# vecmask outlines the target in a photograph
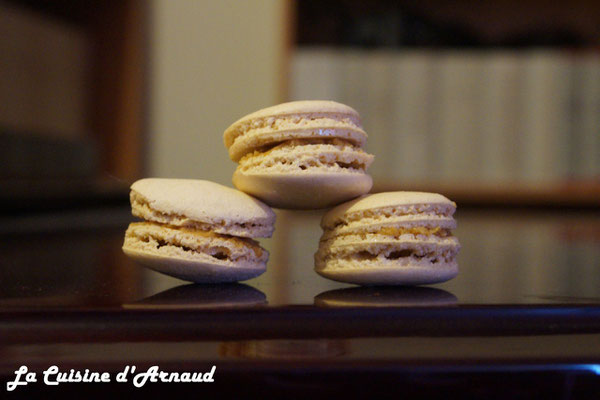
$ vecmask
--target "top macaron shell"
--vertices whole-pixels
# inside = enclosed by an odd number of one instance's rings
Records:
[[[257,111],[241,118],[226,129],[223,136],[225,145],[229,150],[230,159],[237,162],[245,155],[262,146],[287,140],[296,139],[323,138],[339,138],[347,140],[361,147],[366,143],[367,135],[362,128],[359,115],[353,108],[333,101],[312,100],[310,101],[299,101],[284,103]]]
[[[451,217],[454,213],[456,209],[456,204],[441,194],[422,192],[405,192],[399,191],[371,194],[362,196],[356,199],[342,204],[333,208],[324,215],[321,221],[321,228],[330,228],[334,226],[348,215],[363,212],[369,210],[376,210],[385,208],[396,207],[420,208],[427,207],[442,210],[444,214]]]
[[[273,233],[275,218],[274,212],[265,204],[242,192],[210,181],[186,179],[147,178],[135,182],[131,187],[131,198],[133,214],[146,220],[168,224],[172,226],[199,226],[203,229],[219,233],[243,237],[270,237]]]

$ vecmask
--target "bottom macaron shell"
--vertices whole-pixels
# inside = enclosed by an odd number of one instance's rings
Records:
[[[454,278],[458,273],[458,264],[455,262],[439,264],[430,267],[424,266],[409,266],[350,269],[343,268],[314,270],[320,275],[329,279],[341,282],[363,285],[414,285],[440,283]]]
[[[242,281],[254,278],[265,272],[266,268],[265,264],[250,266],[230,267],[208,262],[182,259],[151,254],[134,249],[124,247],[123,251],[130,257],[141,264],[151,269],[176,278],[197,283],[221,283]]]
[[[294,174],[278,173],[250,174],[236,171],[233,176],[233,183],[235,187],[242,191],[258,198],[273,207],[295,209],[316,209],[329,207],[357,197],[368,192],[372,186],[372,179],[368,174],[354,173],[320,173]]]

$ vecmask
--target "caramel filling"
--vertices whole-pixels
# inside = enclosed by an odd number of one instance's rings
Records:
[[[419,235],[434,236],[442,238],[451,237],[452,235],[450,230],[437,227],[430,228],[419,226],[417,227],[406,228],[396,227],[383,227],[373,231],[355,232],[349,232],[343,233],[333,236],[325,235],[327,236],[322,237],[322,241],[327,241],[335,238],[351,236],[359,236],[361,240],[366,240],[368,235],[384,235],[393,237],[397,239],[402,235],[410,234],[411,235]]]
[[[379,234],[397,237],[404,234],[421,235],[428,235],[442,237],[446,237],[451,236],[450,230],[439,227],[427,228],[429,227],[416,227],[406,228],[388,227],[384,227],[379,230],[380,231],[374,232]]]
[[[153,244],[157,249],[167,246],[173,246],[188,252],[203,253],[220,260],[226,260],[235,261],[242,256],[234,256],[231,249],[224,246],[214,245],[205,245],[199,244],[196,246],[185,245],[182,240],[175,238],[168,240],[151,233],[134,233],[134,236],[142,242]],[[254,240],[247,238],[243,238],[233,237],[225,235],[221,235],[210,232],[194,231],[190,231],[186,229],[178,229],[184,231],[196,236],[220,238],[224,240],[233,241],[233,245],[236,247],[250,249],[258,259],[262,258],[264,251]],[[170,228],[174,230],[179,228]]]
[[[354,149],[359,149],[359,148],[347,140],[336,138],[307,138],[305,139],[298,139],[286,140],[265,145],[257,148],[252,152],[246,154],[240,159],[239,163],[243,163],[249,159],[258,155],[266,155],[277,149],[308,145],[331,145],[336,146],[340,151],[345,147],[350,147]]]

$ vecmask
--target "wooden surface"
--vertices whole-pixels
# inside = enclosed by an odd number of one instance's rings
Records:
[[[312,272],[312,265],[289,258],[286,265],[271,259],[266,273],[241,285],[191,285],[145,269],[125,258],[120,248],[125,226],[57,233],[4,235],[0,244],[0,338],[0,378],[6,382],[22,364],[38,372],[53,364],[68,369],[120,372],[128,364],[144,370],[155,364],[165,371],[202,371],[217,365],[215,386],[156,384],[144,387],[153,395],[194,389],[194,394],[246,394],[254,390],[285,394],[291,390],[302,395],[313,392],[351,393],[354,399],[358,390],[368,388],[368,399],[383,398],[387,390],[396,392],[400,381],[405,383],[411,398],[433,398],[443,391],[465,394],[465,398],[556,398],[582,398],[599,390],[600,290],[597,257],[577,258],[572,251],[592,253],[597,247],[594,236],[561,236],[561,226],[598,225],[598,216],[582,215],[567,221],[561,212],[541,217],[500,213],[493,219],[486,211],[470,217],[462,213],[458,235],[463,245],[459,277],[436,287],[395,288],[353,287],[324,279]],[[556,230],[547,244],[536,245],[530,239],[527,249],[542,255],[556,249],[554,264],[530,257],[510,243],[510,250],[497,259],[501,246],[490,246],[489,240],[501,237],[503,231],[518,239]],[[93,389],[93,394],[136,389],[131,384],[97,385],[64,384],[53,390],[60,395]],[[17,390],[28,399],[46,393],[48,388],[40,382]],[[293,235],[293,226],[284,234],[318,245],[318,236]]]

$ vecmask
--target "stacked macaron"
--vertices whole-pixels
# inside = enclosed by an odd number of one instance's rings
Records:
[[[131,187],[130,197],[133,215],[143,218],[144,222],[131,223],[127,230],[123,247],[125,253],[150,268],[178,278],[195,282],[212,283],[245,280],[261,275],[265,271],[269,253],[251,238],[260,237],[270,237],[274,229],[275,215],[268,206],[242,192],[212,182],[199,180],[149,178],[137,181]]]
[[[320,275],[338,281],[361,284],[380,285],[390,284],[399,285],[424,284],[446,281],[454,277],[458,272],[456,257],[460,247],[457,239],[450,232],[456,225],[453,215],[456,208],[455,204],[443,196],[435,193],[407,192],[391,192],[369,195],[337,206],[323,216],[321,223],[324,232],[321,238],[319,248],[315,256],[315,269]]]
[[[324,231],[315,258],[315,271],[328,279],[367,285],[413,285],[440,282],[453,278],[458,272],[456,258],[460,245],[451,232],[456,226],[453,216],[457,205],[436,193],[396,192],[365,195],[371,188],[373,179],[366,173],[374,157],[363,150],[367,137],[356,111],[348,106],[331,101],[297,101],[262,109],[238,120],[225,130],[224,139],[230,158],[239,164],[233,176],[233,183],[240,191],[207,181],[172,179],[143,179],[130,186],[133,215],[143,218],[145,222],[132,223],[127,230],[123,249],[125,253],[152,269],[183,279],[198,282],[229,282],[249,279],[264,273],[269,253],[251,238],[272,236],[276,216],[269,207],[309,209],[337,206],[324,215],[321,224]]]
[[[231,159],[239,163],[233,177],[233,183],[237,188],[262,200],[271,206],[282,208],[321,208],[335,205],[366,193],[371,189],[373,179],[365,172],[373,160],[373,156],[364,152],[362,148],[368,136],[362,128],[358,113],[348,106],[331,101],[298,101],[278,105],[254,112],[233,123],[224,133],[224,141]]]

